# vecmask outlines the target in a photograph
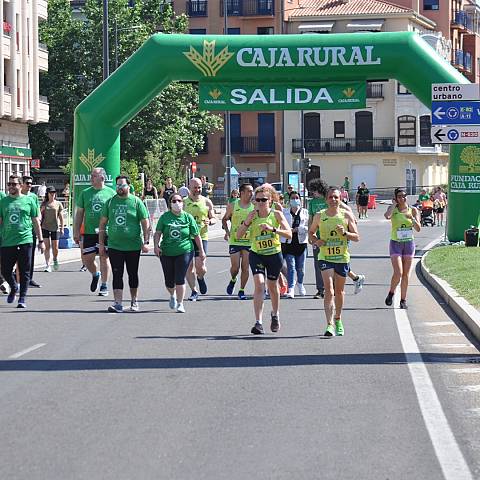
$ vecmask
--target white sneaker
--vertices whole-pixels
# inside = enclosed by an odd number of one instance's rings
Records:
[[[7,296],[10,292],[10,288],[9,284],[6,281],[1,284],[0,285],[0,290],[3,294],[7,294]]]
[[[178,303],[177,307],[176,309],[177,313],[185,313],[185,308],[183,304],[184,303]]]
[[[358,275],[358,279],[355,281],[354,282],[355,287],[354,292],[354,294],[356,294],[360,293],[363,287],[363,285],[365,281],[365,276],[363,275]]]
[[[138,312],[139,310],[139,306],[137,301],[131,301],[130,307],[130,311],[133,312]]]
[[[45,266],[44,272],[52,272],[52,267],[50,265],[46,265],[46,268]]]
[[[299,295],[301,296],[305,296],[306,294],[306,290],[303,284],[299,283],[297,284]]]
[[[293,299],[295,295],[294,292],[294,288],[292,287],[293,288],[289,288],[286,295],[287,298],[291,298]]]

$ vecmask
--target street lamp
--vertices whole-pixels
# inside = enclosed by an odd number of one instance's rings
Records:
[[[103,21],[102,25],[103,33],[103,79],[106,80],[109,76],[109,45],[108,30],[109,26],[108,13],[108,0],[103,0]]]
[[[142,26],[135,26],[119,28],[117,26],[117,19],[118,18],[114,17],[114,35],[115,57],[115,71],[118,67],[118,32],[122,31],[137,30],[142,28]]]

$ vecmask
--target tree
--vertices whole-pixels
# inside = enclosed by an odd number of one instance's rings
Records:
[[[64,129],[68,146],[73,145],[73,116],[75,107],[102,81],[102,4],[97,0],[87,0],[83,10],[84,20],[73,19],[69,0],[49,0],[49,18],[40,25],[40,40],[48,46],[50,58],[49,71],[41,77],[41,91],[50,98],[50,129]],[[155,155],[163,166],[158,170],[165,171],[167,162],[178,167],[180,160],[186,156],[195,155],[202,147],[205,136],[221,127],[221,117],[198,110],[198,91],[195,85],[175,83],[168,87],[123,128],[121,134],[121,159],[135,160],[141,167],[146,161],[147,152]],[[124,0],[109,0],[110,36],[110,67],[114,68],[115,52],[121,66],[145,41],[152,34],[160,30],[166,33],[185,32],[189,21],[185,15],[175,15],[168,1],[162,0],[138,0],[131,9]],[[45,125],[31,126],[31,138],[36,140],[33,148],[35,156],[52,155],[52,150],[46,138]],[[116,23],[118,42],[114,43],[114,27]]]

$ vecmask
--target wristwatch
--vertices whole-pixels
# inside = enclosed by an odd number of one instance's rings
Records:
[[[274,227],[272,231],[274,233],[278,232],[276,231],[278,230]]]
[[[37,241],[39,242],[37,243],[44,243],[44,240],[42,239]]]
[[[149,245],[150,241],[149,243],[149,240],[145,241],[142,243],[145,245]]]

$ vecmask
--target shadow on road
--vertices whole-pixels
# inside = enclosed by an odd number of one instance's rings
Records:
[[[113,370],[184,369],[247,368],[329,365],[404,365],[408,363],[446,364],[460,364],[480,362],[480,356],[433,353],[420,354],[408,353],[410,359],[407,363],[405,353],[371,353],[367,354],[302,355],[214,357],[176,358],[132,358],[98,359],[44,360],[6,360],[0,361],[0,371],[80,371]]]

